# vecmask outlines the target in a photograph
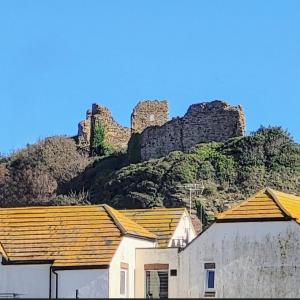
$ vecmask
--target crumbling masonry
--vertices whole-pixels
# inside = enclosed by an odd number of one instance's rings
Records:
[[[149,126],[162,125],[168,121],[168,105],[167,101],[150,100],[146,100],[138,103],[136,107],[135,107],[131,116],[131,128],[123,127],[114,120],[109,109],[101,105],[94,103],[92,106],[92,110],[88,110],[86,116],[86,120],[82,121],[78,124],[78,133],[77,140],[79,149],[84,152],[90,153],[95,129],[97,125],[103,126],[105,133],[104,143],[111,146],[116,150],[126,150],[130,138],[132,133],[139,133]]]
[[[241,106],[231,106],[225,102],[216,100],[211,102],[196,104],[190,106],[186,114],[181,118],[175,118],[161,126],[155,126],[147,128],[142,132],[141,139],[141,160],[143,161],[164,156],[172,151],[179,150],[185,152],[191,149],[196,145],[200,143],[215,141],[220,142],[228,140],[230,138],[244,135],[245,125],[245,116]]]
[[[168,111],[168,103],[166,100],[162,101],[155,100],[153,101],[145,100],[147,101],[140,101],[134,109],[131,115],[131,127],[132,133],[140,133],[148,127],[158,125],[156,126],[160,126],[164,124],[169,120],[168,117],[169,112]]]
[[[199,143],[215,141],[219,142],[228,140],[230,138],[244,135],[245,125],[245,116],[241,106],[231,106],[225,102],[217,100],[211,102],[195,104],[191,105],[186,113],[182,118],[178,117],[168,121],[168,101],[146,100],[140,101],[134,109],[131,116],[131,128],[122,127],[113,118],[109,109],[98,104],[92,104],[92,110],[87,112],[86,120],[79,123],[77,140],[79,148],[83,151],[90,153],[93,139],[93,134],[95,127],[99,124],[104,127],[105,135],[104,142],[117,150],[126,150],[130,139],[132,135],[139,135],[138,144],[139,159],[143,161],[164,156],[172,151],[179,150],[184,152],[188,151]]]

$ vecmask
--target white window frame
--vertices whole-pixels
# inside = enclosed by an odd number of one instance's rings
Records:
[[[128,269],[126,268],[121,268],[120,271],[120,298],[128,298]],[[123,294],[121,294],[121,273],[124,272],[125,276],[125,283],[124,281],[125,293]]]

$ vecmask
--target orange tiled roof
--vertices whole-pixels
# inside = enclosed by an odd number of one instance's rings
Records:
[[[232,221],[253,219],[258,220],[284,220],[292,218],[299,222],[300,216],[300,197],[293,195],[281,192],[268,188],[264,188],[246,200],[228,210],[221,213],[217,215],[217,221]]]
[[[139,224],[143,227],[157,236],[158,246],[162,248],[168,247],[169,242],[183,214],[187,210],[184,208],[155,208],[151,209],[136,209],[120,210],[125,216]]]
[[[155,239],[155,235],[139,225],[130,220],[120,213],[105,205],[90,205],[88,206],[67,206],[12,208],[4,208],[0,209],[0,240],[3,252],[8,260],[12,262],[21,261],[53,261],[53,266],[108,265],[118,247],[123,235],[130,234],[144,238]]]

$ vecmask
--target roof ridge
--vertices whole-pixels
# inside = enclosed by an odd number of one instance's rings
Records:
[[[121,212],[105,204],[104,207],[105,210],[113,220],[116,225],[119,229],[123,235],[134,235],[142,237],[146,237],[148,238],[155,239],[158,237],[157,236],[130,218],[126,216]],[[128,230],[127,230],[126,226],[124,226],[122,222],[119,218],[118,214],[127,221],[127,220],[133,224],[138,228],[136,229],[140,229],[144,231],[144,233],[140,232],[140,233],[134,231]]]
[[[127,234],[127,230],[125,228],[117,218],[114,213],[113,213],[111,209],[112,209],[111,207],[105,204],[103,206],[108,215],[112,218],[114,222],[123,235],[126,235]]]
[[[184,207],[174,207],[170,208],[164,207],[146,208],[141,208],[125,209],[127,208],[123,209],[118,209],[118,211],[128,211],[126,212],[131,211],[147,211],[164,210],[186,210],[186,207],[182,206]]]
[[[26,209],[43,209],[54,208],[52,209],[59,208],[66,208],[91,207],[103,207],[107,204],[78,204],[74,205],[45,205],[31,206],[13,207],[0,207],[0,210],[10,210],[21,209],[19,210]]]
[[[272,188],[267,187],[266,190],[273,199],[274,201],[282,212],[287,216],[291,218],[293,218],[291,214],[287,211],[281,203],[279,199],[276,194],[276,190],[270,189]]]

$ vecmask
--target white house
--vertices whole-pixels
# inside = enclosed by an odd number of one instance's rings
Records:
[[[137,278],[144,275],[138,273],[136,264],[137,258],[137,249],[154,249],[159,247],[163,250],[176,245],[182,246],[190,241],[196,236],[186,210],[182,208],[170,209],[158,209],[118,211],[106,205],[85,206],[30,207],[24,208],[6,208],[0,209],[0,252],[1,256],[0,273],[0,296],[24,298],[96,298],[135,297],[138,290],[136,286]],[[154,275],[150,267],[156,264],[158,258],[154,257],[148,266],[150,275]],[[177,256],[178,248],[170,248]],[[149,284],[154,281],[148,280]]]
[[[136,269],[135,288],[135,297],[140,298],[146,298],[144,297],[155,298],[178,297],[178,275],[179,270],[178,259],[178,250],[183,248],[197,236],[188,213],[186,209],[172,208],[174,209],[142,209],[121,211],[128,217],[133,220],[157,236],[158,247],[154,248],[145,247],[136,249],[135,264]]]
[[[263,297],[300,297],[300,197],[276,191],[267,188],[260,191],[250,198],[238,205],[218,215],[216,222],[191,242],[179,255],[179,275],[178,282],[180,286],[178,296],[186,298],[213,297],[223,298],[248,297],[258,298]]]

